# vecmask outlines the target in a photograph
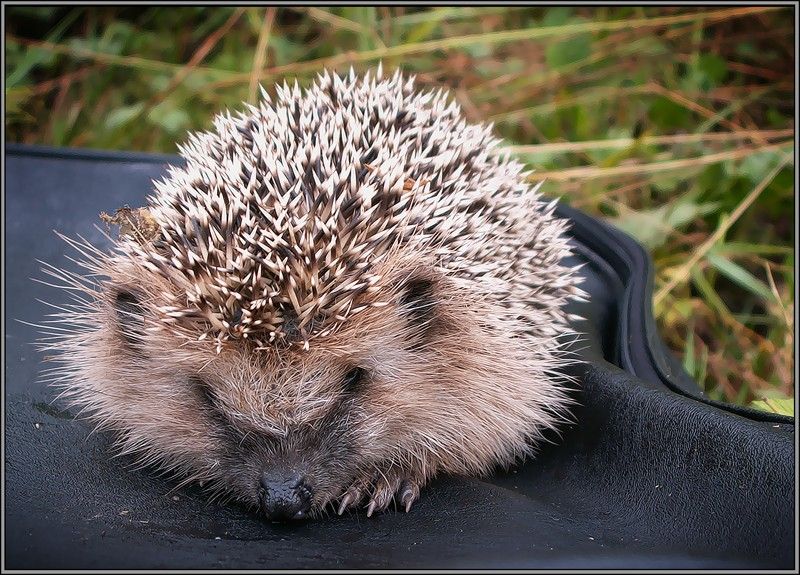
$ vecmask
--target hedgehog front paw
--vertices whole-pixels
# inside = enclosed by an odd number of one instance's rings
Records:
[[[339,501],[338,514],[343,514],[345,510],[355,507],[365,501],[367,509],[367,516],[371,517],[374,512],[385,510],[394,498],[403,507],[407,513],[418,498],[425,479],[415,476],[408,471],[394,470],[388,472],[377,473],[369,478],[356,481],[346,490]]]

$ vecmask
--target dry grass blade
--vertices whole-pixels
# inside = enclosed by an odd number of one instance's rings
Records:
[[[108,54],[81,47],[27,39],[8,34],[6,40],[30,47],[65,55],[93,60],[104,64],[120,66],[156,72],[180,72],[184,65],[149,59],[143,57]],[[194,70],[211,75],[228,76],[236,74],[228,70],[198,66]]]
[[[698,104],[694,101],[673,90],[667,89],[657,83],[650,83],[654,93],[663,95],[677,103],[703,116],[708,120],[718,117],[716,113]],[[743,127],[722,117],[717,119],[720,124],[731,130],[739,132],[746,131]],[[763,144],[764,142],[758,142]]]
[[[266,11],[259,34],[258,41],[255,53],[248,94],[248,101],[254,103],[257,96],[259,73],[263,68],[267,58],[267,49],[269,44],[270,34],[273,24],[277,8],[271,7]]]
[[[794,129],[785,129],[781,130],[757,130],[722,133],[690,134],[682,134],[659,136],[643,136],[639,138],[627,138],[607,139],[573,142],[560,142],[521,146],[506,146],[505,149],[514,154],[532,154],[562,152],[573,152],[600,149],[625,148],[635,145],[661,145],[691,143],[722,142],[734,142],[740,140],[766,141],[774,139],[790,137],[794,135]]]
[[[563,170],[536,172],[529,177],[533,181],[548,180],[555,181],[576,180],[574,179],[590,180],[628,175],[637,175],[698,167],[730,160],[740,159],[756,153],[786,148],[793,142],[782,142],[780,143],[759,147],[743,148],[691,158],[639,164],[639,163],[606,168],[600,168],[592,166],[579,167]]]
[[[517,121],[530,118],[535,115],[553,114],[560,109],[580,104],[586,104],[600,100],[651,94],[653,93],[653,87],[649,85],[622,87],[602,87],[589,89],[576,96],[559,98],[544,103],[515,110],[508,110],[489,116],[487,120],[494,123]]]
[[[770,267],[767,262],[763,262],[763,267],[771,290],[774,296],[776,304],[779,308],[786,327],[790,328],[790,334],[793,323],[793,319],[786,306],[776,284]]]
[[[315,19],[332,25],[338,28],[345,29],[360,35],[366,35],[373,39],[381,49],[385,49],[386,47],[376,30],[367,28],[358,23],[325,10],[314,7],[304,8],[310,16]]]
[[[210,35],[206,39],[195,52],[186,65],[182,67],[172,79],[166,88],[151,98],[148,104],[152,106],[162,100],[186,79],[186,78],[206,57],[219,42],[231,29],[245,12],[245,8],[237,8],[231,15],[223,25]]]
[[[705,256],[718,240],[722,238],[730,228],[752,204],[783,168],[791,162],[792,158],[788,156],[784,156],[779,164],[765,176],[763,180],[748,194],[731,214],[714,232],[672,276],[655,294],[653,300],[655,306],[659,305],[665,296],[676,286],[687,279],[693,267]]]

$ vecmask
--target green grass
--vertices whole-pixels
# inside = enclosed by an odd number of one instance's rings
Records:
[[[71,8],[11,7],[7,9],[6,132],[10,141],[55,145],[174,153],[188,130],[209,128],[214,113],[256,99],[259,82],[271,90],[272,83],[295,78],[305,86],[323,66],[363,70],[378,63],[416,74],[420,87],[448,87],[471,121],[492,121],[510,148],[548,180],[543,190],[630,232],[651,251],[657,271],[653,303],[662,334],[688,370],[714,398],[774,411],[792,411],[793,381],[794,259],[794,170],[793,159],[794,59],[793,10],[787,7],[637,8],[369,8]]]

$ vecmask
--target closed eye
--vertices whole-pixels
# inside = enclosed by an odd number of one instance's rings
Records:
[[[357,391],[366,378],[366,370],[360,367],[354,367],[346,373],[343,379],[343,386],[345,391],[352,392]]]
[[[195,392],[198,396],[204,408],[204,413],[215,423],[214,427],[215,431],[236,441],[241,441],[241,434],[222,408],[214,390],[211,385],[200,377],[194,376],[190,376],[189,382]]]
[[[190,383],[205,405],[209,408],[216,409],[217,401],[215,394],[210,385],[204,379],[194,376],[189,378]]]

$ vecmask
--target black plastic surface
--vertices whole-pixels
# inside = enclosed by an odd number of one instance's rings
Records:
[[[7,147],[5,231],[6,235],[5,498],[6,568],[449,568],[791,568],[795,565],[794,470],[794,421],[710,402],[661,345],[650,311],[651,267],[645,251],[627,236],[581,213],[561,205],[561,214],[572,218],[577,258],[586,262],[584,272],[592,300],[574,310],[587,317],[583,356],[590,362],[579,373],[577,422],[532,460],[485,480],[441,477],[426,488],[410,514],[392,511],[369,519],[362,513],[291,526],[271,525],[237,507],[208,504],[192,490],[172,491],[175,485],[146,471],[125,470],[126,460],[109,458],[107,436],[89,433],[90,427],[52,401],[55,393],[37,381],[41,357],[34,349],[35,329],[14,319],[37,323],[48,311],[36,298],[59,304],[66,295],[28,279],[41,276],[37,259],[68,268],[67,247],[51,230],[104,244],[97,213],[141,204],[172,157],[19,147]]]

